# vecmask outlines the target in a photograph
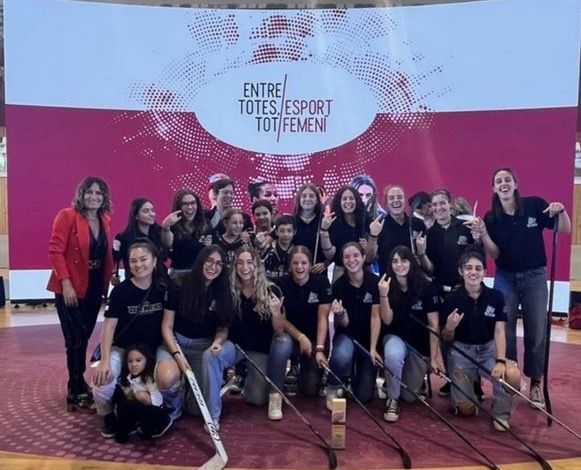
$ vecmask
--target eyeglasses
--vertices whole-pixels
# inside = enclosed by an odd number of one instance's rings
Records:
[[[218,260],[214,260],[210,258],[207,258],[204,263],[207,267],[211,267],[215,266],[218,269],[222,269],[224,265],[224,264],[222,261]]]

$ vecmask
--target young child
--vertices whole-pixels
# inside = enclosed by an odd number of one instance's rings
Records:
[[[137,428],[143,437],[160,437],[168,430],[172,423],[167,410],[161,406],[163,402],[163,398],[154,380],[155,359],[149,347],[143,343],[137,343],[126,348],[126,359],[123,367],[123,371],[116,388],[113,399],[117,421],[115,428],[115,438],[118,443],[126,443],[130,433]]]
[[[243,233],[244,227],[244,220],[242,211],[233,208],[229,208],[224,212],[222,222],[225,230],[223,234],[214,237],[213,243],[221,247],[226,254],[227,265],[230,267],[234,258],[234,254],[238,248],[249,242],[249,236],[247,233]]]
[[[276,218],[275,223],[275,234],[276,240],[263,250],[261,254],[265,269],[267,278],[273,281],[278,279],[287,274],[288,270],[289,252],[293,245],[292,241],[296,232],[295,221],[294,217],[287,215],[281,215]]]

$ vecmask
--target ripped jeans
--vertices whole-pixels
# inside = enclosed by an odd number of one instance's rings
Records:
[[[493,385],[493,395],[492,414],[497,418],[508,420],[511,415],[512,397],[499,382],[495,380],[452,347],[450,347],[448,354],[449,375],[455,384],[465,393],[473,399],[477,401],[473,386],[479,375],[488,379]],[[496,349],[493,339],[487,343],[481,345],[477,344],[470,344],[454,341],[453,346],[459,349],[478,362],[488,371],[492,371],[496,363]],[[451,397],[452,405],[456,408],[467,407],[471,409],[474,405],[455,387],[451,387]]]

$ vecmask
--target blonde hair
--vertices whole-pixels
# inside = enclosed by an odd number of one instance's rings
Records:
[[[240,312],[240,297],[242,290],[242,285],[236,272],[236,264],[240,255],[244,253],[250,253],[254,267],[253,284],[253,292],[251,298],[255,305],[255,310],[263,320],[269,319],[271,315],[269,304],[269,298],[273,290],[279,291],[275,284],[267,279],[263,263],[254,248],[248,245],[244,245],[236,250],[230,273],[231,285],[235,295],[234,301],[236,309]]]

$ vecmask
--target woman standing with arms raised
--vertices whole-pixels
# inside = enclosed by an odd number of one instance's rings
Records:
[[[495,260],[496,270],[494,287],[503,293],[507,312],[506,337],[508,359],[517,361],[516,329],[518,306],[522,306],[524,334],[524,372],[531,380],[530,399],[542,407],[545,403],[540,383],[544,372],[544,360],[547,314],[546,256],[542,232],[545,228],[558,230],[563,233],[569,233],[571,229],[571,221],[562,203],[558,202],[548,203],[540,197],[520,197],[516,175],[511,168],[501,168],[494,172],[492,179],[493,196],[492,201],[492,208],[485,216],[484,221],[476,220],[473,229],[479,233],[487,254]],[[556,228],[554,218],[555,214],[560,214]]]
[[[86,355],[88,341],[94,329],[103,298],[106,293],[113,266],[111,251],[110,219],[111,203],[107,184],[100,177],[90,176],[82,181],[77,188],[71,207],[61,210],[54,219],[49,245],[49,255],[52,266],[52,270],[47,289],[55,293],[56,306],[65,341],[68,375],[67,409],[71,411],[94,412],[93,401],[89,393],[89,387],[84,378]]]

